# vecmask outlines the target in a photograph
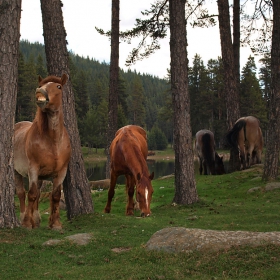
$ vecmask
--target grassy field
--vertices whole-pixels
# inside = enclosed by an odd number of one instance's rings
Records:
[[[63,231],[51,231],[47,227],[49,204],[44,198],[40,205],[42,220],[41,228],[30,231],[22,228],[0,231],[0,279],[133,279],[279,279],[280,271],[280,247],[271,245],[255,247],[234,248],[216,253],[169,254],[162,252],[156,252],[146,251],[145,244],[156,231],[166,227],[179,227],[224,230],[278,231],[280,226],[280,190],[276,189],[270,192],[264,190],[265,183],[261,179],[261,167],[254,167],[249,170],[218,176],[196,176],[199,203],[187,206],[171,205],[174,194],[174,177],[163,180],[158,179],[153,181],[154,193],[151,207],[152,215],[148,218],[139,218],[139,211],[132,217],[124,216],[126,200],[124,186],[118,184],[112,206],[112,211],[109,215],[102,212],[107,198],[107,191],[93,192],[94,214],[80,216],[70,221],[66,220],[66,213],[62,210]],[[54,246],[42,246],[44,242],[50,239],[63,239],[67,236],[78,233],[92,233],[93,237],[92,241],[86,246],[78,246],[67,242]],[[258,191],[251,193],[246,192],[253,187],[262,187]],[[18,204],[16,200],[16,206],[18,212]],[[117,248],[119,252],[112,250]]]

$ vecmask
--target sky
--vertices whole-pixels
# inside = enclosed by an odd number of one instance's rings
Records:
[[[67,34],[66,39],[68,43],[67,49],[78,55],[91,58],[101,62],[105,62],[110,63],[110,42],[109,38],[101,35],[96,31],[95,27],[102,28],[105,32],[111,29],[111,0],[80,0],[78,5],[77,1],[69,0],[62,0],[63,4],[63,9],[64,24]],[[131,45],[121,41],[120,46],[119,66],[125,71],[129,69],[134,70],[142,74],[144,73],[163,78],[167,76],[167,70],[170,66],[169,37],[161,41],[161,48],[148,58],[137,62],[129,68],[125,66],[125,62],[131,50],[137,45],[137,41],[133,41]],[[207,28],[193,28],[188,26],[187,30],[188,42],[188,56],[191,66],[195,54],[200,55],[206,67],[208,59],[217,59],[221,54],[219,31],[218,26]],[[44,44],[40,0],[22,0],[22,4],[21,25],[20,29],[21,35],[21,40],[27,40],[32,43],[37,42]],[[136,18],[141,18],[141,12],[149,8],[153,0],[120,0],[120,30],[125,31],[134,27]],[[246,64],[248,57],[252,54],[249,48],[242,47],[240,53],[240,60],[241,68]],[[216,1],[213,1],[212,7],[216,9]],[[257,56],[254,61],[257,62],[259,58]]]

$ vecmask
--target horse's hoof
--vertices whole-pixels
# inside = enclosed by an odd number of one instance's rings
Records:
[[[105,208],[104,211],[104,213],[110,213],[110,209]]]
[[[21,224],[23,228],[25,228],[29,230],[33,230],[31,229],[33,228],[31,223],[23,223]]]
[[[48,227],[50,227],[50,229],[55,230],[61,230],[62,229],[62,225],[53,225]]]

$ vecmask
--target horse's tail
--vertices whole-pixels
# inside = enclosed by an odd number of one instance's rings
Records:
[[[246,131],[245,129],[246,125],[246,121],[243,119],[242,119],[235,123],[235,124],[231,130],[226,134],[226,138],[229,145],[233,147],[237,148],[238,146],[237,140],[239,132],[242,128],[244,129],[245,139],[246,137]]]
[[[209,133],[205,133],[202,137],[201,139],[202,141],[202,153],[203,157],[206,161],[209,167],[210,169],[215,159],[214,156],[214,143],[211,143],[211,135]]]

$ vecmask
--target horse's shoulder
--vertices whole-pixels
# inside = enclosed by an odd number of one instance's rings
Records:
[[[15,124],[15,129],[17,129],[29,127],[32,125],[32,122],[26,121],[22,121]]]

